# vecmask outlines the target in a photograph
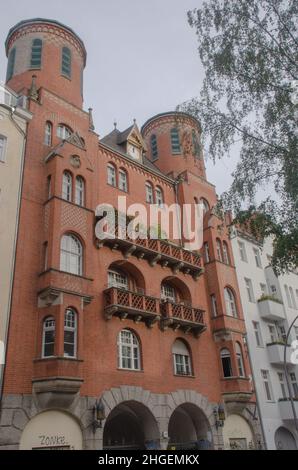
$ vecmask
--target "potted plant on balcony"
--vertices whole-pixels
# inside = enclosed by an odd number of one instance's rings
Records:
[[[273,301],[280,304],[283,304],[283,302],[279,299],[272,295],[267,295],[263,294],[257,301],[258,302],[267,301],[265,300]]]

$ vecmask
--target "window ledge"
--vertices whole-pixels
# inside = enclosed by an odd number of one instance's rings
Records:
[[[189,374],[179,374],[176,373],[172,374],[176,377],[185,378],[195,379],[196,377],[195,375]]]
[[[70,81],[72,80],[71,77],[70,77],[65,74],[61,73],[61,77],[65,78]]]
[[[45,357],[37,358],[33,359],[33,362],[41,362],[55,360],[59,360],[77,362],[84,362],[83,359],[75,358],[71,357],[57,356],[48,356],[50,357]]]
[[[117,369],[118,371],[127,372],[131,372],[142,373],[145,371],[142,369],[138,369],[122,368],[118,367]]]

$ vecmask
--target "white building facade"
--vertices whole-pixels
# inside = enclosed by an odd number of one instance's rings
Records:
[[[295,425],[294,415],[289,395],[289,391],[284,366],[284,348],[286,336],[289,327],[298,315],[298,275],[293,272],[277,277],[274,273],[270,263],[272,252],[272,242],[269,238],[262,245],[247,234],[233,228],[231,232],[231,240],[247,332],[247,343],[250,356],[260,414],[263,425],[264,438],[268,449],[298,449],[298,435]],[[298,340],[298,318],[293,325],[286,349],[286,357],[289,386],[295,409],[298,417],[298,365],[293,364],[293,354],[292,341]]]

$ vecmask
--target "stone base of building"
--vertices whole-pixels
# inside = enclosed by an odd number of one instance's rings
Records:
[[[95,413],[96,397],[77,397],[67,409],[50,400],[51,408],[45,408],[44,400],[40,401],[36,395],[4,395],[2,401],[0,424],[0,449],[34,449],[49,448],[72,449],[90,449],[94,450],[107,449],[169,449],[173,450],[184,449],[219,449],[230,448],[225,441],[230,439],[225,430],[224,422],[219,422],[214,410],[218,407],[218,403],[210,403],[207,398],[192,390],[179,390],[165,394],[153,393],[140,387],[128,386],[119,386],[106,391],[101,396],[101,411],[103,419],[99,420]],[[236,428],[240,426],[242,418],[248,429],[238,430],[240,441],[248,434],[246,448],[257,448],[262,445],[262,440],[259,422],[253,410],[253,405],[248,404],[240,409],[230,403],[226,409],[226,419],[235,414],[239,417]],[[230,422],[231,433],[237,433]],[[237,443],[237,435],[230,437]]]

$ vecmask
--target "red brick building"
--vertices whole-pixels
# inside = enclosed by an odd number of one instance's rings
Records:
[[[91,110],[83,111],[83,73],[86,62],[86,51],[82,40],[68,27],[52,20],[34,19],[20,22],[9,31],[5,46],[8,57],[7,84],[14,91],[28,96],[29,110],[34,115],[28,126],[15,274],[2,399],[0,437],[2,448],[35,448],[51,446],[93,449],[108,448],[183,447],[222,448],[225,431],[231,440],[246,439],[246,446],[257,446],[261,436],[256,410],[245,339],[245,329],[232,253],[227,229],[212,211],[216,201],[215,187],[207,181],[200,142],[201,126],[194,118],[183,113],[165,112],[149,119],[140,131],[135,123],[124,132],[115,129],[101,140],[94,129]],[[142,203],[148,208],[153,202],[160,205],[204,203],[204,245],[200,253],[187,250],[181,241],[113,239],[98,240],[95,236],[95,208],[101,203],[117,206],[118,195],[126,196],[127,204]],[[233,416],[237,417],[237,426],[243,426],[244,437],[233,430]]]

